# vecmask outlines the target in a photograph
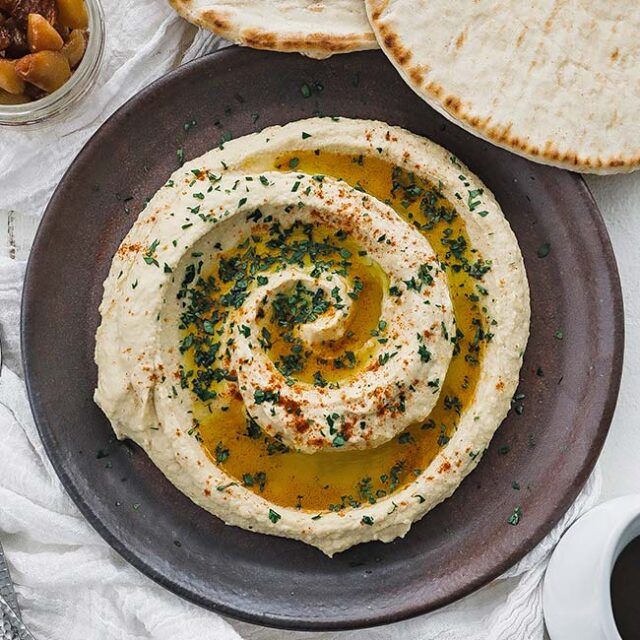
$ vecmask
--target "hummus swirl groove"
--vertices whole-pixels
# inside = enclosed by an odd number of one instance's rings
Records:
[[[229,143],[181,167],[150,201],[115,254],[103,297],[96,349],[99,378],[95,396],[118,436],[135,439],[173,483],[197,503],[231,524],[260,532],[300,539],[331,555],[363,541],[395,539],[453,491],[477,463],[510,406],[528,334],[529,302],[525,272],[517,243],[493,197],[456,158],[433,143],[383,123],[342,119],[313,119],[273,128]]]
[[[319,385],[302,382],[287,383],[286,378],[256,341],[259,330],[256,318],[264,314],[273,296],[297,283],[304,284],[307,291],[325,293],[317,299],[329,300],[316,319],[297,327],[304,346],[343,338],[351,314],[357,313],[357,301],[353,286],[339,273],[329,271],[312,278],[299,268],[288,265],[251,290],[241,308],[235,325],[249,328],[235,336],[228,369],[237,373],[239,391],[248,414],[270,435],[280,434],[286,445],[308,453],[338,445],[344,449],[374,447],[387,441],[414,423],[427,418],[438,397],[429,383],[445,377],[453,346],[443,335],[442,326],[450,333],[454,328],[445,276],[428,241],[381,202],[328,178],[321,182],[294,174],[262,174],[268,184],[263,185],[256,175],[246,193],[245,213],[236,212],[233,217],[242,221],[256,209],[284,226],[300,222],[330,227],[329,237],[342,230],[358,244],[386,275],[391,287],[396,286],[403,295],[384,297],[379,321],[387,328],[385,345],[378,344],[377,357],[362,371],[338,385]],[[340,260],[338,271],[349,274],[349,257]],[[264,402],[264,392],[277,393],[278,402]],[[285,195],[271,204],[272,189]],[[412,277],[425,286],[408,289]],[[391,243],[378,243],[375,239],[385,234]],[[326,416],[335,415],[333,429],[328,425]],[[297,181],[300,185],[295,193],[291,189]],[[377,337],[371,336],[367,342],[377,343]],[[226,210],[233,203],[226,201],[223,206]],[[398,407],[401,402],[406,406],[403,412]]]

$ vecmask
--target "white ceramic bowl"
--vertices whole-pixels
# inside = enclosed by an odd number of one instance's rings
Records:
[[[640,495],[631,495],[612,500],[595,508],[583,516],[565,533],[554,551],[545,575],[543,591],[543,604],[546,624],[551,640],[622,640],[615,623],[612,608],[610,582],[614,565],[620,553],[632,540],[640,535]]]

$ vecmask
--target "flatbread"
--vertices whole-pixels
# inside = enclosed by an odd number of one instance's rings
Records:
[[[377,48],[376,40],[370,27],[362,0],[168,0],[182,17],[231,41],[254,48],[290,52],[298,52],[314,58],[325,58],[337,53]]]
[[[470,132],[535,161],[585,172],[606,173],[631,171],[640,167],[640,2],[636,0],[537,0],[531,3],[518,0],[365,0],[369,18],[382,48],[410,86],[434,108]]]

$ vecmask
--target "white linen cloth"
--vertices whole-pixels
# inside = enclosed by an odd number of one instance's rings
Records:
[[[19,361],[19,301],[27,251],[13,248],[2,258],[2,238],[0,234],[0,328],[6,365],[0,377],[0,535],[17,589],[25,623],[36,637],[43,640],[132,639],[183,640],[270,640],[274,639],[347,640],[374,639],[432,640],[535,640],[543,637],[540,585],[548,555],[566,527],[581,513],[594,505],[600,492],[600,475],[597,469],[580,496],[551,534],[533,551],[497,581],[465,599],[435,613],[398,624],[364,631],[309,634],[274,630],[225,619],[190,604],[156,585],[121,559],[85,521],[63,489],[42,448],[29,409]],[[72,116],[52,126],[34,131],[0,130],[0,224],[20,219],[23,227],[35,226],[58,180],[87,139],[118,106],[151,81],[184,62],[216,48],[220,41],[180,20],[162,0],[104,0],[107,23],[107,42],[98,85]]]

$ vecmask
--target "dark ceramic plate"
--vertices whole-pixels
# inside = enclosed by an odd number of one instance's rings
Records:
[[[130,101],[104,124],[74,161],[51,200],[33,246],[24,288],[22,329],[24,362],[31,404],[44,445],[64,485],[89,521],[122,556],[157,582],[200,605],[255,623],[301,629],[342,629],[387,623],[434,610],[486,584],[528,552],[555,524],[579,492],[602,447],[616,402],[623,349],[623,311],[616,265],[605,227],[590,193],[579,176],[531,163],[479,140],[446,121],[412,93],[380,52],[355,53],[320,62],[293,55],[258,52],[234,48],[198,60],[159,80]],[[479,466],[452,497],[419,521],[402,541],[363,544],[331,559],[301,543],[228,527],[179,493],[136,445],[113,443],[108,422],[91,400],[96,377],[93,354],[99,304],[111,257],[148,197],[158,189],[177,166],[177,149],[189,159],[206,152],[230,132],[234,137],[319,113],[382,120],[431,138],[457,154],[493,190],[517,236],[524,256],[532,293],[531,335],[522,372],[523,413],[511,412]],[[522,508],[522,519],[516,527],[507,522],[515,507]],[[548,256],[538,257],[544,243],[551,243]]]

